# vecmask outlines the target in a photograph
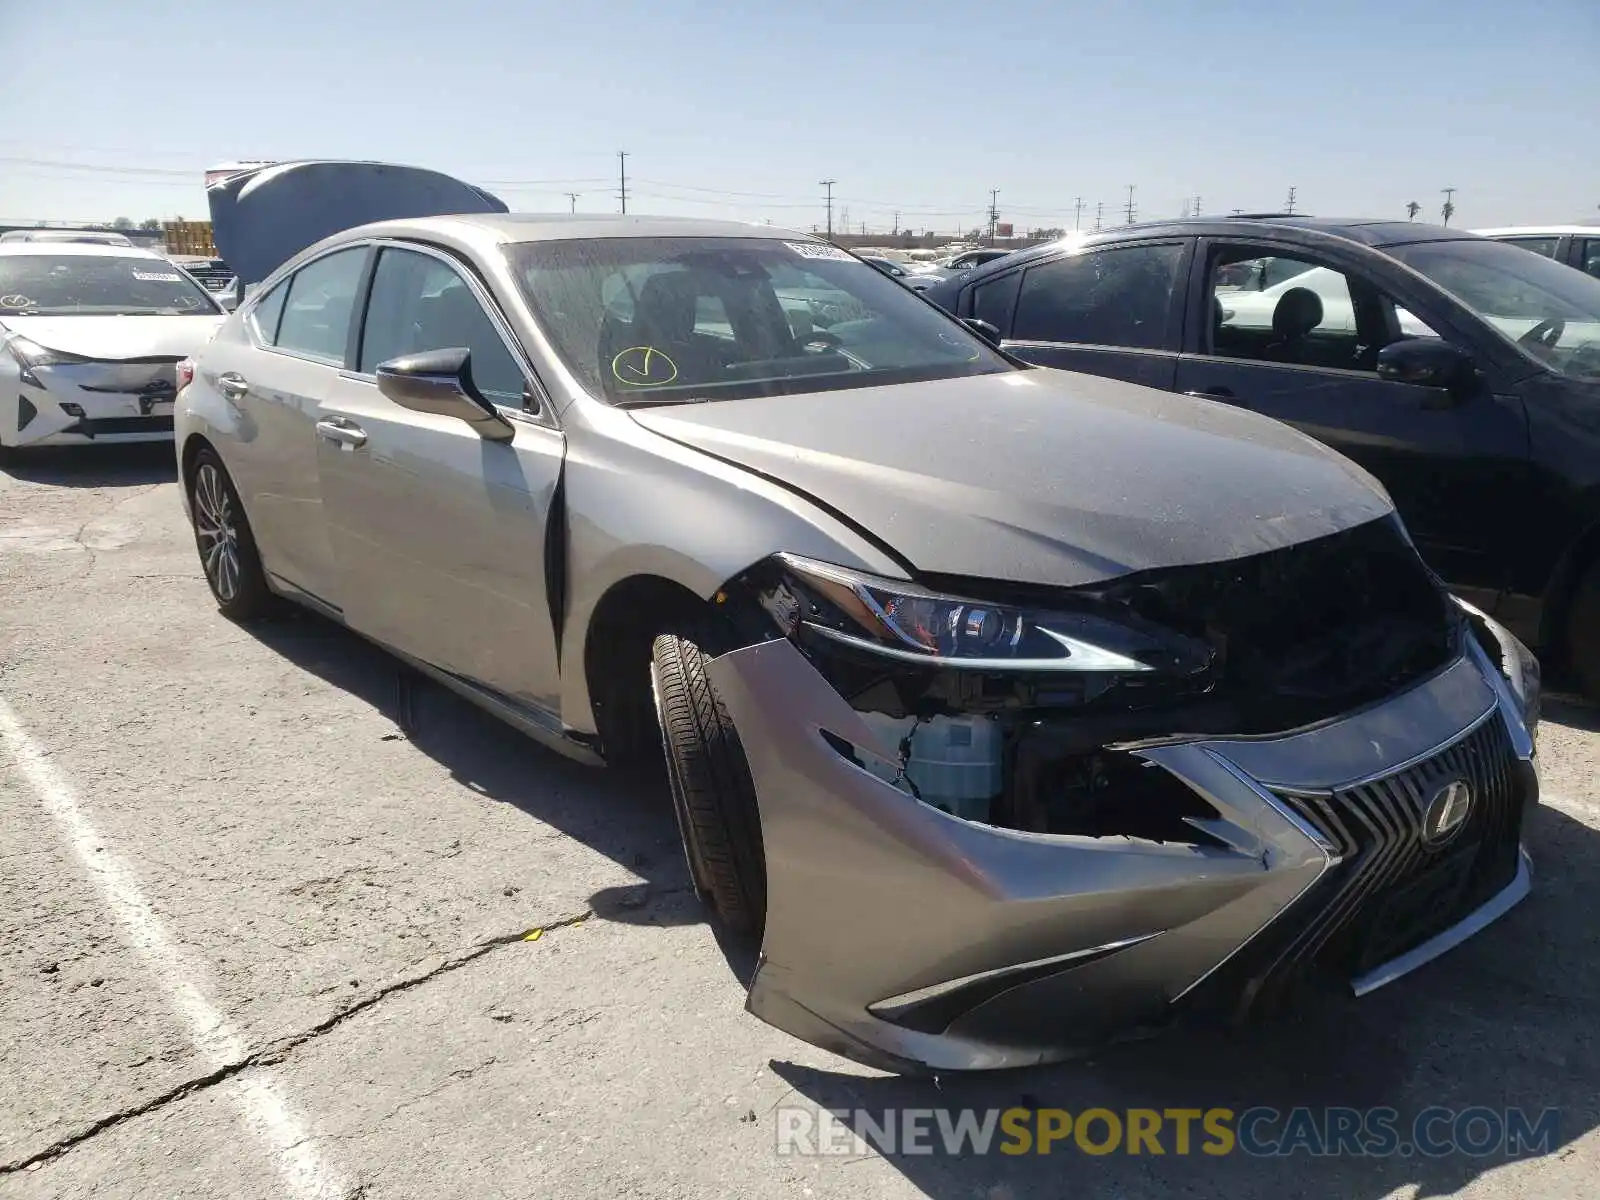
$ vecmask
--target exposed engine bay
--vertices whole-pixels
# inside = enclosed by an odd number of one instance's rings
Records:
[[[834,747],[858,765],[955,817],[1041,833],[1209,844],[1213,839],[1194,823],[1213,815],[1196,792],[1129,750],[1137,746],[1190,737],[1279,734],[1325,721],[1381,700],[1447,666],[1460,652],[1464,622],[1392,517],[1241,560],[1140,572],[1105,584],[1076,589],[1036,589],[954,578],[919,578],[920,592],[884,599],[769,559],[724,590],[724,611],[764,612],[760,637],[789,636],[898,759],[885,762],[869,750],[842,742]],[[927,648],[926,665],[912,652],[866,644],[860,596],[873,618]],[[1030,641],[1063,643],[1067,670],[1029,649]]]

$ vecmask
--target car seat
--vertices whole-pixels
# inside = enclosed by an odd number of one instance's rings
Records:
[[[1274,339],[1265,349],[1266,357],[1275,361],[1298,362],[1304,353],[1306,336],[1323,321],[1324,313],[1322,301],[1316,292],[1304,287],[1287,289],[1275,307],[1272,320]]]

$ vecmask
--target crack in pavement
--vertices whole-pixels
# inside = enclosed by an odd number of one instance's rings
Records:
[[[592,907],[581,912],[480,941],[464,951],[416,974],[402,977],[336,1012],[300,1032],[278,1039],[237,1060],[187,1080],[140,1103],[101,1117],[32,1154],[0,1165],[0,1177],[32,1169],[57,1158],[107,1130],[229,1080],[254,1067],[278,1064],[292,1051],[320,1037],[389,998],[457,970],[498,949],[525,941],[537,930],[540,936],[585,922],[596,915]],[[668,894],[681,888],[651,892],[653,897]],[[360,1192],[347,1194],[347,1200]]]

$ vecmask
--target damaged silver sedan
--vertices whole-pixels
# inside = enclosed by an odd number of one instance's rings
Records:
[[[243,619],[286,597],[335,618],[545,743],[594,763],[664,755],[693,884],[731,929],[761,939],[749,1010],[804,1040],[890,1070],[992,1068],[1050,1061],[1190,1013],[1238,1017],[1287,1003],[1319,982],[1368,993],[1448,950],[1508,910],[1530,887],[1522,831],[1537,795],[1538,664],[1511,635],[1440,588],[1371,477],[1297,432],[1236,408],[1024,365],[847,253],[805,235],[725,222],[508,215],[491,195],[432,173],[373,164],[313,163],[272,166],[213,188],[215,237],[252,292],[197,361],[176,415],[184,493],[206,574],[223,612]]]

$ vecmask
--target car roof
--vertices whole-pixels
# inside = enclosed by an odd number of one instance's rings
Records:
[[[763,224],[708,218],[610,214],[475,213],[380,222],[345,231],[345,235],[372,234],[398,225],[422,231],[438,223],[458,229],[466,224],[505,244],[551,240],[660,237],[751,237],[813,240],[814,236]]]
[[[19,241],[0,243],[0,255],[11,256],[35,256],[134,257],[165,262],[171,261],[157,253],[134,246],[75,242],[27,242]]]
[[[1493,237],[1518,236],[1587,236],[1600,238],[1600,224],[1558,224],[1503,227],[1476,229],[1472,231],[1480,236]]]

